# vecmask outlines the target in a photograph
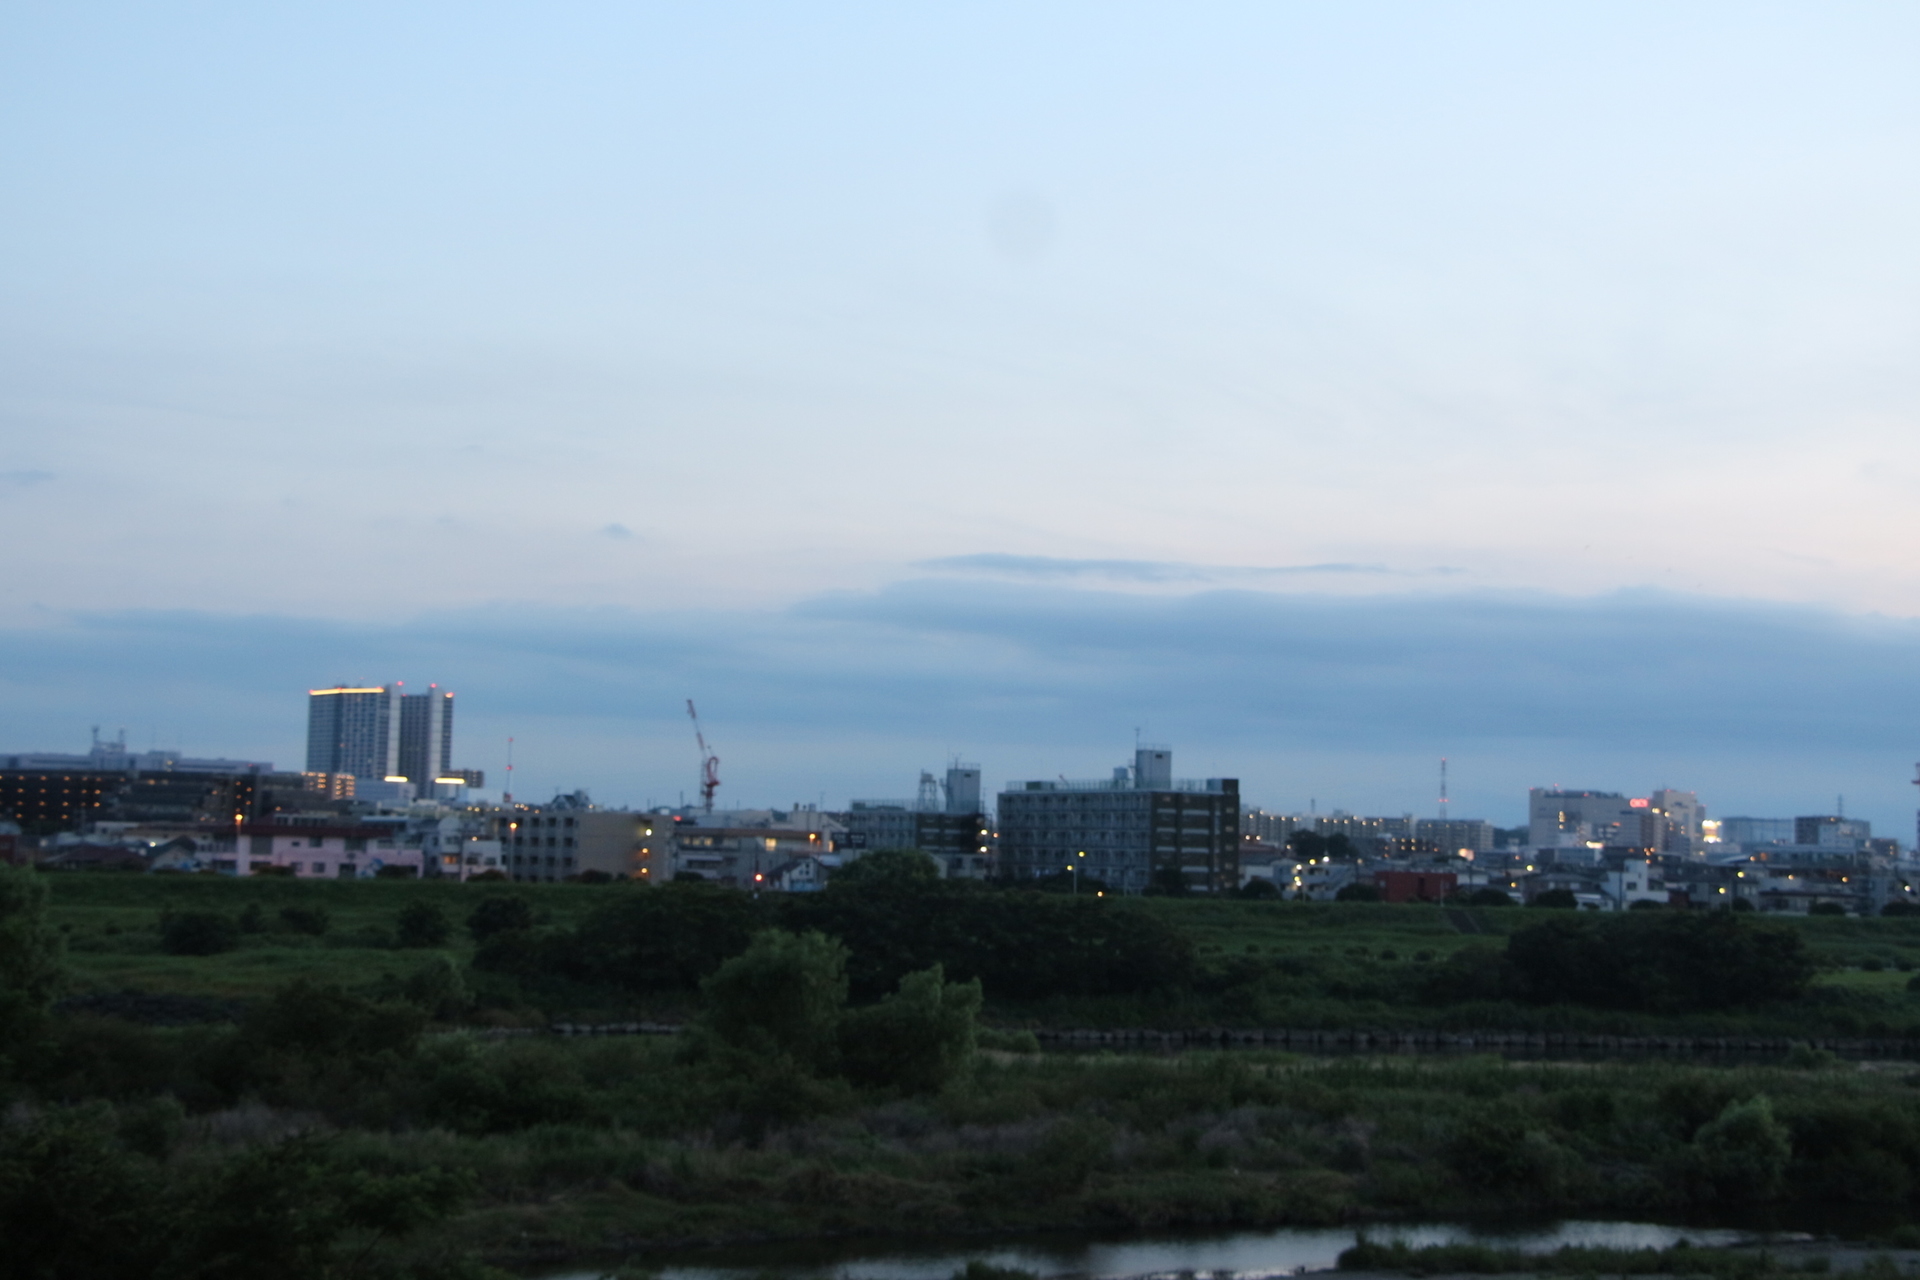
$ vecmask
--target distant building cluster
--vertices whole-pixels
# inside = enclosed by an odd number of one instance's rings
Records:
[[[1663,787],[1639,796],[1604,790],[1537,788],[1528,793],[1526,826],[1503,829],[1479,818],[1279,813],[1243,804],[1238,778],[1176,779],[1170,746],[1142,745],[1106,778],[1012,781],[988,798],[980,765],[954,761],[941,776],[922,771],[913,799],[853,799],[847,807],[603,809],[581,790],[536,805],[482,797],[483,773],[453,767],[454,694],[433,685],[413,694],[398,684],[310,689],[305,769],[283,772],[267,762],[136,751],[95,731],[89,752],[0,754],[0,859],[67,868],[340,879],[384,876],[525,881],[694,879],[772,893],[818,890],[837,869],[879,850],[918,849],[941,877],[1045,883],[1078,891],[1448,902],[1546,901],[1603,911],[1654,905],[1873,914],[1899,903],[1920,911],[1920,871],[1911,852],[1844,814],[1711,819],[1696,793]]]

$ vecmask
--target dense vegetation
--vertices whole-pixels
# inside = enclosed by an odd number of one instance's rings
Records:
[[[1265,1225],[1510,1209],[1641,1213],[1866,1203],[1902,1214],[1920,1197],[1920,1091],[1903,1069],[1852,1069],[1810,1050],[1775,1066],[1508,1064],[1486,1059],[1303,1060],[1282,1055],[1039,1056],[1021,1022],[1228,1019],[1299,1025],[1453,1019],[1464,1025],[1881,1025],[1897,1031],[1920,1023],[1905,971],[1920,954],[1920,920],[1777,922],[1655,911],[1605,919],[1505,908],[1461,919],[1437,908],[1101,898],[1014,893],[885,873],[884,865],[817,895],[755,899],[706,886],[454,886],[0,874],[0,1239],[0,1275],[470,1275],[474,1256],[520,1265],[588,1254],[617,1257],[671,1242],[920,1230]],[[639,1014],[688,1020],[685,1036],[564,1039],[515,1032],[556,1016]]]

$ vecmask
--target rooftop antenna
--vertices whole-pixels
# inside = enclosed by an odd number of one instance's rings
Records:
[[[718,757],[710,749],[704,739],[693,700],[688,698],[687,709],[696,731],[696,740],[701,755],[700,788],[704,812],[712,813],[714,794],[720,782],[717,770],[719,762]]]
[[[502,796],[502,807],[512,807],[512,794],[513,772],[514,768],[513,757],[514,737],[508,736],[507,744],[506,781]]]
[[[1448,778],[1447,776],[1448,764],[1447,758],[1440,758],[1440,778],[1439,817],[1444,822],[1449,816]]]
[[[1844,818],[1844,795],[1841,794],[1836,796],[1836,815],[1841,818]]]

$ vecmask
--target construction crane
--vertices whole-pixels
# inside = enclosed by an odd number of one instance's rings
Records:
[[[688,698],[687,709],[696,731],[696,739],[701,756],[700,790],[704,812],[712,812],[714,794],[720,783],[718,772],[719,759],[709,748],[700,727],[694,702]]]

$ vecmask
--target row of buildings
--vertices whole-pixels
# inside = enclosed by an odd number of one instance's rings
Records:
[[[1897,842],[1874,838],[1867,823],[1839,815],[1709,818],[1695,793],[1661,787],[1642,796],[1596,790],[1533,789],[1526,826],[1503,829],[1475,818],[1276,813],[1243,805],[1237,778],[1177,779],[1170,747],[1145,744],[1106,778],[1017,780],[986,797],[979,765],[954,762],[941,778],[925,772],[913,799],[855,799],[841,812],[800,804],[784,810],[604,809],[579,792],[543,804],[485,803],[475,794],[483,775],[453,768],[453,694],[434,686],[413,694],[397,684],[309,690],[306,769],[293,773],[262,762],[129,751],[125,741],[95,738],[89,753],[0,755],[0,857],[40,856],[55,863],[336,878],[385,874],[548,881],[601,876],[653,881],[692,877],[759,889],[801,892],[821,885],[836,867],[876,849],[915,848],[931,854],[942,876],[1031,880],[1065,875],[1119,892],[1170,891],[1219,894],[1252,888],[1292,897],[1329,898],[1360,884],[1390,899],[1441,898],[1491,888],[1521,899],[1563,890],[1588,907],[1623,908],[1639,901],[1744,902],[1764,910],[1802,910],[1828,903],[1864,913],[1904,899],[1919,880]]]

